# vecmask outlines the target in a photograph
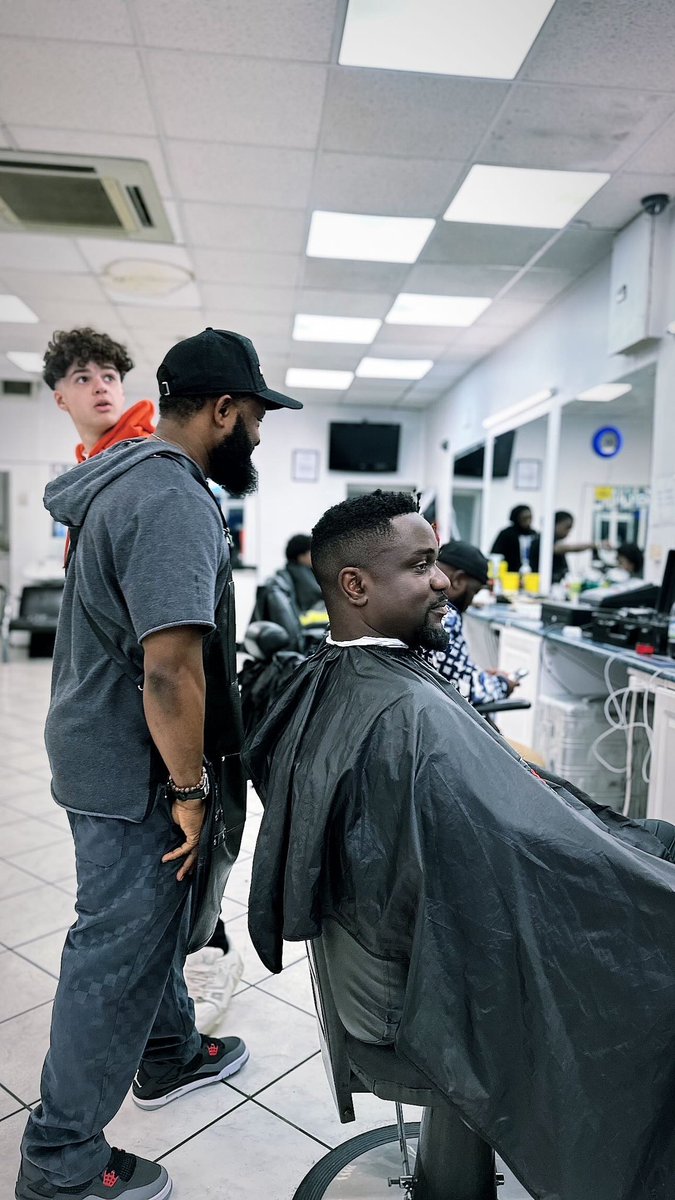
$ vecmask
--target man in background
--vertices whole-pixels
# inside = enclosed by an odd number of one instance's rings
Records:
[[[81,440],[74,451],[80,464],[126,439],[151,437],[154,432],[154,404],[146,398],[127,408],[123,384],[124,377],[135,366],[126,347],[92,328],[87,327],[55,332],[48,346],[44,360],[43,378],[53,392],[58,407],[69,415]],[[186,984],[195,1006],[196,1026],[203,1034],[213,1031],[226,1009],[243,971],[242,958],[227,939],[224,923],[220,919],[209,945],[187,958],[185,969]]]
[[[481,669],[474,663],[464,636],[462,615],[470,606],[479,590],[488,584],[488,561],[478,548],[469,543],[457,540],[445,544],[439,549],[437,565],[447,578],[446,593],[451,603],[451,607],[444,621],[444,627],[449,636],[448,645],[443,649],[426,653],[427,660],[473,705],[503,699],[510,695],[516,685],[515,681],[502,672]]]
[[[302,653],[307,651],[311,635],[306,631],[318,628],[321,637],[327,623],[322,593],[312,568],[311,551],[311,537],[307,534],[295,534],[289,540],[285,549],[286,564],[266,580],[258,590],[252,621],[271,621],[285,629],[289,637],[288,649]]]

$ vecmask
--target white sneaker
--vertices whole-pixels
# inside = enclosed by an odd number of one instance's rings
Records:
[[[243,963],[240,955],[231,944],[227,953],[218,948],[207,946],[187,957],[184,969],[184,975],[188,991],[194,1003],[196,1027],[200,1033],[209,1034],[215,1029],[228,1006],[235,989],[240,981],[243,969]]]

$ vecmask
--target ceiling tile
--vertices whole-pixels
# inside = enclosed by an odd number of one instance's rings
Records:
[[[656,175],[671,174],[675,168],[675,118],[665,124],[663,128],[653,136],[645,147],[637,152],[630,160],[625,169],[632,173],[646,173]]]
[[[70,42],[67,51],[68,70],[64,70],[61,56],[49,41],[31,41],[19,39],[0,39],[0,58],[3,62],[0,77],[0,112],[5,123],[77,130],[105,130],[110,133],[155,134],[155,129],[139,57],[136,51],[125,47],[100,45],[93,51],[91,46]],[[114,87],[108,86],[108,80],[114,80]]]
[[[675,91],[675,58],[672,53],[675,40],[675,7],[670,0],[653,0],[637,5],[634,0],[566,0],[555,4],[520,73],[519,78],[586,85],[590,80],[597,86],[616,87],[618,80],[623,87]]]
[[[200,285],[200,292],[205,309],[221,309],[246,313],[259,313],[291,316],[296,310],[296,293],[294,288],[273,287],[258,287],[222,282],[224,283],[204,283]]]
[[[292,366],[299,367],[350,370],[355,370],[364,355],[364,347],[360,345],[355,345],[340,343],[318,343],[298,342],[290,340],[289,345],[289,359]]]
[[[612,178],[601,190],[579,213],[577,220],[587,223],[596,229],[619,230],[642,211],[640,201],[643,196],[656,192],[664,192],[672,196],[675,192],[675,139],[672,154],[669,160],[662,162],[663,173],[645,173],[635,174],[622,172]],[[666,167],[671,169],[666,174]]]
[[[41,321],[54,327],[65,328],[91,325],[99,331],[107,331],[108,324],[119,324],[114,307],[105,303],[95,304],[91,302],[64,298],[60,300],[41,299],[37,304],[36,310]]]
[[[280,345],[284,351],[290,342],[291,317],[266,313],[241,313],[236,303],[236,294],[233,306],[219,306],[205,309],[206,325],[216,328],[227,328],[242,331],[255,342],[258,349],[258,341],[268,346],[270,353],[277,352]]]
[[[20,233],[0,233],[0,271],[6,268],[43,271],[47,263],[52,271],[82,273],[87,266],[73,239],[54,236]]]
[[[613,234],[609,231],[578,228],[569,228],[563,232],[553,245],[537,262],[537,267],[544,269],[559,269],[572,271],[576,276],[580,276],[609,254],[612,248]]]
[[[309,314],[355,317],[384,317],[391,307],[394,297],[393,293],[355,292],[304,288],[297,293],[297,311]]]
[[[455,328],[447,327],[388,325],[384,324],[373,343],[371,353],[387,352],[386,356],[393,357],[436,358],[441,350],[457,335]]]
[[[461,360],[469,352],[477,351],[481,353],[477,357],[488,354],[498,346],[508,341],[512,335],[512,331],[502,326],[491,326],[476,323],[468,329],[463,331],[452,349],[450,358],[453,354],[457,360]]]
[[[145,43],[152,46],[279,59],[289,59],[328,62],[330,57],[339,0],[293,0],[292,4],[280,5],[278,0],[217,0],[190,0],[189,5],[182,0],[136,0],[135,5]]]
[[[32,307],[43,300],[58,301],[76,301],[82,303],[104,304],[108,300],[97,280],[90,275],[53,271],[21,271],[10,269],[2,269],[2,278],[3,286],[14,294],[18,295]]]
[[[270,254],[214,249],[216,250],[198,248],[191,252],[200,285],[207,282],[234,284],[242,283],[246,285],[291,287],[295,285],[301,261],[299,256],[287,254]]]
[[[119,319],[134,330],[140,332],[144,330],[159,331],[163,334],[165,330],[184,329],[196,332],[204,328],[203,316],[200,310],[191,307],[187,308],[167,308],[149,304],[142,306],[123,304],[117,304],[116,309]],[[187,333],[183,336],[191,336]]]
[[[536,267],[526,272],[507,292],[508,299],[531,300],[547,303],[571,285],[575,277],[573,271],[561,270],[547,270]]]
[[[532,322],[541,312],[544,306],[543,302],[538,301],[513,298],[509,294],[504,298],[491,305],[480,318],[478,324],[482,326],[496,326],[514,330],[522,327]]]
[[[105,43],[133,43],[134,37],[124,0],[96,0],[95,5],[89,0],[36,0],[2,0],[0,7],[0,35],[32,37],[39,33],[40,38]]]
[[[405,291],[424,294],[445,295],[481,296],[490,297],[494,296],[506,286],[514,276],[515,268],[505,268],[433,263],[418,263],[410,271],[405,283]]]
[[[356,403],[365,405],[374,404],[393,404],[402,396],[409,387],[409,383],[404,381],[388,381],[355,379],[345,396],[345,403]]]
[[[19,149],[47,153],[90,155],[137,159],[148,163],[159,191],[163,197],[171,196],[171,188],[168,178],[159,140],[155,138],[97,132],[81,132],[74,130],[43,128],[33,126],[13,125],[11,131]]]
[[[432,159],[387,157],[359,154],[323,153],[318,160],[312,191],[312,207],[333,211],[387,215],[427,217],[439,215],[443,211],[464,169],[463,164]]]
[[[110,263],[125,259],[135,259],[170,263],[190,271],[193,269],[191,259],[185,248],[165,243],[143,243],[127,241],[122,239],[80,238],[76,243],[86,263],[97,273],[102,272]]]
[[[490,266],[517,267],[525,265],[535,253],[539,251],[553,235],[553,231],[517,227],[484,225],[439,221],[420,255],[419,263],[428,262]]]
[[[387,72],[342,67],[331,72],[324,113],[322,144],[325,149],[366,154],[436,157],[458,162],[469,158],[488,128],[507,92],[508,85],[492,81],[479,82],[401,72]]]
[[[675,96],[665,96],[652,92],[587,87],[541,86],[530,84],[516,84],[480,152],[481,162],[511,166],[578,170],[615,171],[672,112],[675,106]]]
[[[396,293],[400,290],[410,267],[404,264],[396,264],[311,258],[305,260],[302,283],[305,288],[316,288],[326,290]]]
[[[310,151],[284,149],[280,147],[254,147],[206,142],[170,140],[167,144],[170,163],[179,196],[184,199],[243,205],[264,205],[274,201],[274,207],[305,208],[308,201],[314,157]]]
[[[326,80],[326,68],[315,65],[190,53],[158,50],[148,52],[148,64],[153,85],[153,94],[165,134],[173,138],[202,140],[207,129],[213,141],[260,145],[314,148],[317,142]]]
[[[223,247],[235,250],[257,250],[299,254],[303,253],[306,239],[306,214],[299,209],[270,208],[255,206],[237,206],[187,202],[182,209],[188,240],[193,246],[212,247]]]

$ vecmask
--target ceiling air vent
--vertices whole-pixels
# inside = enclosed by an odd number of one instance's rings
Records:
[[[173,235],[149,166],[140,160],[22,153],[0,150],[0,231],[41,232],[74,236],[94,236],[146,241],[174,242]]]
[[[34,388],[32,381],[14,380],[0,380],[0,395],[9,396],[32,396]]]

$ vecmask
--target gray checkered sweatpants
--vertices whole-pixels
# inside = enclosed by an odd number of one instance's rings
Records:
[[[41,1076],[41,1102],[30,1115],[22,1141],[22,1154],[54,1185],[73,1186],[91,1179],[105,1168],[111,1150],[101,1132],[120,1107],[142,1059],[183,1065],[195,1056],[201,1044],[182,973],[185,956],[188,885],[175,879],[181,861],[162,864],[161,856],[181,843],[167,800],[162,800],[142,823],[68,813],[77,853],[77,920],[67,933],[52,1019],[50,1045]]]

